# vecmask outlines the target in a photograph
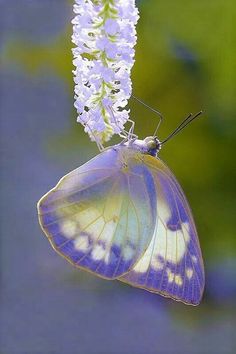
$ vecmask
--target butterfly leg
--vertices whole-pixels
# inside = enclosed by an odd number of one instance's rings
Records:
[[[129,140],[133,138],[137,138],[137,135],[135,134],[134,133],[135,122],[130,119],[128,119],[128,123],[129,122],[131,123],[131,127],[130,127],[128,135],[129,139]]]
[[[87,122],[83,124],[84,127],[88,127],[95,141],[100,152],[102,152],[106,149],[105,148],[102,144],[98,139],[88,124],[88,123],[91,119],[92,118],[91,116]]]
[[[120,137],[124,138],[125,142],[127,139],[127,141],[133,138],[137,138],[137,136],[133,133],[134,131],[135,122],[129,119],[127,121],[131,123],[131,127],[130,127],[129,131],[127,131],[123,129],[119,135]],[[113,111],[112,107],[107,107],[109,108],[114,121],[117,127],[120,128],[116,118]]]
[[[119,134],[119,135],[124,138],[124,142],[123,140],[122,143],[132,140],[132,139],[136,139],[138,135],[134,134],[134,130],[135,122],[130,119],[126,120],[131,123],[131,126],[129,130],[127,131],[128,130],[123,130],[121,134]]]

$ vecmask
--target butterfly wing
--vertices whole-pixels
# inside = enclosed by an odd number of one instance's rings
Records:
[[[192,214],[182,190],[172,173],[162,161],[147,155],[143,159],[143,163],[148,167],[153,177],[155,185],[157,197],[157,210],[155,230],[150,244],[145,253],[130,272],[119,279],[120,280],[145,289],[183,302],[187,304],[197,305],[201,299],[204,287],[204,271],[202,257],[197,234],[193,219]]]
[[[146,167],[137,160],[136,153],[128,151],[125,147],[109,149],[62,178],[57,185],[38,202],[38,213],[41,226],[55,250],[73,264],[95,273],[105,278],[112,279],[122,275],[131,269],[147,248],[151,240],[155,225],[155,212],[156,199],[150,191],[151,186],[147,179],[151,176]],[[149,191],[145,188],[149,184]],[[151,189],[155,190],[154,183]]]

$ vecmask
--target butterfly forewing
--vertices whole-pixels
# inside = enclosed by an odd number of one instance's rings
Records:
[[[191,212],[183,192],[170,170],[158,159],[147,155],[143,157],[143,164],[150,170],[155,186],[157,199],[156,224],[155,230],[149,246],[141,258],[130,272],[119,279],[135,286],[167,296],[186,303],[195,305],[199,303],[202,296],[204,285],[204,272],[201,251],[199,245],[198,238]]]
[[[116,278],[129,271],[141,257],[151,240],[155,228],[156,201],[153,192],[155,188],[151,174],[146,166],[142,164],[141,160],[135,158],[137,153],[128,153],[126,148],[112,148],[102,153],[84,165],[73,171],[61,179],[55,188],[45,195],[38,203],[38,208],[40,223],[55,250],[76,266],[84,268],[108,279]]]

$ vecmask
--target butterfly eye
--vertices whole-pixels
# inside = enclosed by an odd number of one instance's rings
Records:
[[[147,144],[147,146],[149,150],[156,149],[157,148],[157,144],[155,140],[151,140],[153,141],[149,141]]]
[[[157,152],[161,149],[161,144],[159,140],[155,137],[148,137],[143,141],[145,141],[148,152],[152,155],[155,156]]]
[[[146,137],[144,140],[145,143],[147,148],[150,149],[151,149],[155,148],[157,144],[156,145],[156,141],[154,137],[150,136],[151,137]]]

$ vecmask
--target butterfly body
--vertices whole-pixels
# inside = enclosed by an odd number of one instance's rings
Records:
[[[74,265],[92,272],[106,279],[117,279],[135,286],[190,304],[195,305],[200,302],[204,286],[204,273],[201,253],[196,230],[190,209],[183,192],[172,173],[157,156],[162,144],[154,137],[149,137],[143,140],[133,139],[107,149],[94,158],[62,178],[55,187],[44,196],[38,203],[38,210],[41,227],[47,236],[54,249]]]

